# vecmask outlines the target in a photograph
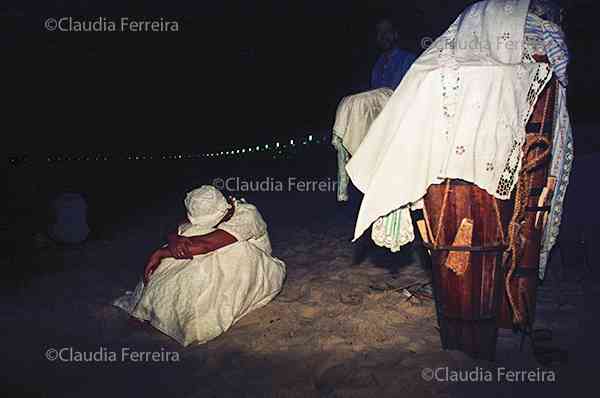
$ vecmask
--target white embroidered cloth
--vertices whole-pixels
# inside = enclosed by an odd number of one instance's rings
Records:
[[[264,221],[254,206],[237,202],[233,217],[218,227],[236,237],[239,241],[207,254],[195,256],[190,260],[164,259],[146,285],[140,280],[134,292],[129,292],[112,303],[138,319],[147,320],[155,327],[185,346],[194,343],[203,343],[213,339],[227,330],[246,314],[267,304],[278,294],[282,287],[286,272],[286,266],[282,261],[271,256],[271,247]],[[178,231],[185,236],[202,235],[215,230],[185,223]]]
[[[449,29],[415,62],[371,127],[365,139],[346,167],[348,174],[358,189],[365,193],[356,223],[354,240],[358,239],[374,221],[396,209],[416,202],[423,197],[429,185],[442,182],[446,178],[458,178],[474,183],[501,200],[509,198],[517,180],[522,154],[521,148],[525,138],[525,127],[539,94],[552,75],[547,64],[522,63],[523,34],[529,1],[501,0],[490,0],[476,3],[465,10]]]

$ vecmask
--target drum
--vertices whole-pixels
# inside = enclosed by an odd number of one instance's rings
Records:
[[[493,360],[495,356],[498,327],[498,313],[504,290],[502,265],[503,255],[507,249],[506,240],[510,220],[513,213],[513,203],[509,200],[499,200],[475,185],[461,180],[447,180],[443,183],[430,186],[424,199],[424,217],[428,236],[424,239],[431,255],[433,285],[442,345],[446,349],[455,349],[463,351],[476,358]]]
[[[514,303],[523,318],[523,324],[531,326],[535,320],[538,273],[543,227],[546,214],[550,209],[548,205],[554,187],[552,179],[548,179],[550,160],[549,154],[553,137],[554,107],[557,89],[557,81],[552,78],[538,97],[534,110],[526,127],[527,138],[526,145],[529,149],[524,151],[522,162],[524,166],[530,165],[534,166],[520,174],[518,185],[524,182],[526,198],[523,198],[524,207],[522,217],[517,221],[521,224],[519,241],[523,243],[516,254],[516,266],[511,276],[507,289],[511,290],[502,295],[502,302],[500,308],[499,327],[513,329],[514,313],[513,308],[510,304],[508,293],[512,296]],[[506,268],[502,270],[506,274],[510,270]],[[547,192],[543,188],[550,188]]]
[[[447,180],[442,184],[431,185],[424,198],[425,246],[430,249],[435,300],[443,348],[461,350],[476,358],[494,360],[498,328],[531,330],[535,317],[539,259],[542,233],[553,189],[553,180],[549,176],[554,110],[557,82],[553,77],[538,97],[534,110],[526,127],[527,134],[517,186],[511,200],[499,200],[473,184],[458,180]]]

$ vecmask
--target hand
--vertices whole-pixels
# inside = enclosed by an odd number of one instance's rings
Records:
[[[189,238],[177,235],[178,234],[171,234],[168,238],[168,248],[172,256],[176,259],[193,259],[190,248],[191,242]]]
[[[159,266],[162,259],[162,257],[159,252],[154,252],[151,256],[145,268],[144,275],[144,283],[147,284],[150,277],[158,267]]]

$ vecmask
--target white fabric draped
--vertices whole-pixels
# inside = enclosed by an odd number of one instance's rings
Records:
[[[368,131],[371,124],[382,110],[394,91],[385,87],[343,97],[338,106],[336,113],[335,123],[333,129],[333,134],[339,138],[350,155],[353,155],[361,144]]]
[[[500,199],[508,199],[515,185],[521,164],[521,147],[525,138],[525,127],[539,94],[551,77],[551,70],[546,64],[522,63],[524,25],[529,1],[491,0],[477,3],[468,8],[455,22],[413,65],[371,127],[365,139],[348,164],[347,171],[354,184],[365,194],[356,223],[354,239],[358,239],[375,220],[397,209],[415,202],[423,197],[429,185],[442,182],[446,178],[458,178],[474,183]]]

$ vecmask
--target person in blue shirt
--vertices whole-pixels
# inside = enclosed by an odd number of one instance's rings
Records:
[[[382,52],[373,68],[371,75],[371,88],[374,89],[385,87],[395,90],[406,73],[412,64],[416,59],[416,55],[410,52],[401,49],[397,47],[398,37],[398,31],[389,19],[381,19],[376,26],[376,37],[377,43]]]
[[[348,200],[347,188],[349,181],[345,166],[350,156],[354,154],[367,133],[372,122],[382,109],[416,58],[416,55],[398,48],[398,32],[391,20],[386,18],[380,20],[376,25],[376,42],[382,53],[371,71],[371,90],[344,97],[338,105],[333,131],[332,144],[336,148],[338,161],[337,200],[342,203]]]

